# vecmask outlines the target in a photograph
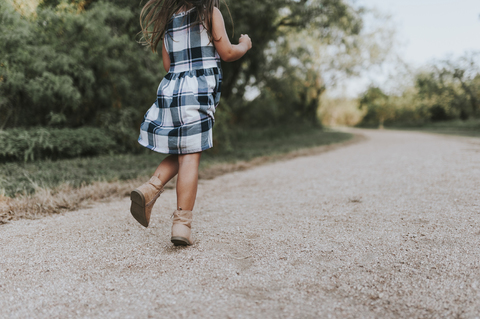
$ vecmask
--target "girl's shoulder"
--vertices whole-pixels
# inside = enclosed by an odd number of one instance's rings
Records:
[[[214,8],[212,16],[212,22],[215,26],[215,24],[219,24],[224,25],[224,19],[222,14],[218,7],[214,7]]]
[[[214,7],[213,12],[213,16],[217,15],[218,16],[223,18],[223,16],[219,8],[218,7]]]

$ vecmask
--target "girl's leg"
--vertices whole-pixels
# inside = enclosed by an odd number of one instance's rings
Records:
[[[182,245],[180,246],[192,245],[193,241],[191,235],[192,212],[195,202],[197,190],[198,176],[198,170],[201,154],[200,152],[192,154],[178,155],[178,161],[179,165],[176,189],[177,193],[177,209],[173,215],[172,235],[171,240],[175,246]]]
[[[178,155],[170,155],[163,160],[157,168],[154,174],[149,181],[140,186],[131,193],[131,201],[132,201],[130,210],[134,218],[145,227],[148,227],[153,206],[158,198],[164,190],[163,186],[175,176],[178,172],[179,165],[178,164]]]
[[[176,187],[177,197],[177,209],[187,210],[189,211],[193,210],[195,202],[197,192],[198,174],[198,169],[200,161],[201,152],[199,153],[188,154],[182,155],[178,155],[178,175]]]
[[[179,167],[178,156],[176,155],[169,155],[160,163],[156,170],[153,176],[157,176],[159,178],[163,185],[167,184],[178,172],[179,171]]]

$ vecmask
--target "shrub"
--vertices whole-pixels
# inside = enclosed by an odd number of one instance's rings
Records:
[[[27,129],[15,129],[0,131],[0,162],[17,161],[32,161],[42,159],[51,159],[70,158],[86,156],[92,156],[116,153],[117,146],[113,136],[106,131],[102,129],[87,127],[76,129],[39,128]]]

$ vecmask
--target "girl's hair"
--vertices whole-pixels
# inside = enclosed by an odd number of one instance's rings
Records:
[[[150,46],[153,52],[156,52],[158,45],[164,38],[168,23],[173,15],[182,9],[189,9],[194,7],[197,11],[197,20],[194,24],[201,24],[207,30],[210,41],[213,42],[212,27],[212,19],[214,7],[220,8],[220,0],[149,0],[143,8],[140,15],[140,23],[143,35],[142,43]]]

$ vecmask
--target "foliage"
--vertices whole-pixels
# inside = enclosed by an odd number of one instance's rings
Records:
[[[154,100],[157,86],[165,72],[161,68],[161,58],[138,44],[139,18],[142,3],[128,0],[12,0],[0,2],[0,42],[5,45],[0,46],[0,129],[26,128],[39,126],[53,128],[75,128],[86,126],[103,128],[111,133],[121,151],[138,152],[137,138],[139,125],[145,112]],[[223,64],[224,76],[222,87],[222,100],[217,113],[215,142],[222,148],[232,150],[233,127],[262,127],[266,125],[317,123],[317,111],[321,96],[328,87],[325,80],[328,72],[355,74],[366,65],[381,62],[383,55],[379,49],[382,42],[365,33],[363,27],[363,9],[354,7],[348,0],[269,0],[258,2],[243,0],[227,0],[235,26],[234,44],[240,33],[248,33],[254,41],[253,49],[243,58],[236,62]],[[234,30],[226,7],[221,6],[229,32]],[[255,97],[245,98],[251,90],[260,92]],[[31,14],[21,8],[35,8],[39,2],[38,8]]]
[[[437,62],[419,72],[415,76],[415,84],[408,87],[399,95],[388,95],[377,88],[369,88],[359,100],[359,107],[369,109],[361,124],[371,126],[380,121],[380,115],[377,111],[379,104],[383,104],[389,116],[382,115],[387,125],[399,125],[416,126],[436,122],[458,120],[466,120],[480,117],[480,53],[468,53],[456,60],[446,60]]]
[[[430,110],[432,121],[439,121],[459,118],[465,120],[472,116],[479,116],[480,106],[480,53],[475,54],[468,54],[455,61],[442,61],[433,66],[430,71],[422,73],[417,76],[416,86],[418,90],[418,96],[422,105]]]
[[[31,161],[43,159],[56,159],[98,155],[115,153],[116,147],[116,143],[112,136],[103,129],[84,127],[77,129],[38,128],[27,130],[19,128],[6,131],[0,131],[0,162],[13,161]]]
[[[385,121],[389,120],[395,116],[395,111],[388,95],[385,94],[380,88],[376,87],[370,87],[362,96],[359,101],[359,105],[360,109],[366,110],[366,113],[363,122],[370,123],[368,124],[378,123],[379,128],[383,128]]]
[[[23,15],[27,16],[35,14],[36,9],[40,0],[10,0],[13,7],[14,7],[16,11],[20,12]],[[8,1],[10,1],[9,0],[5,0]]]
[[[319,116],[322,121],[322,124],[328,126],[354,126],[358,124],[363,118],[365,114],[365,111],[359,109],[357,103],[357,99],[351,98],[333,98],[323,94],[321,101],[319,111]]]
[[[138,18],[129,10],[104,1],[99,1],[90,5],[89,10],[80,11],[73,5],[61,3],[55,8],[44,6],[38,9],[35,17],[23,17],[5,3],[0,4],[1,21],[0,40],[3,44],[0,48],[1,63],[0,68],[0,127],[26,127],[34,125],[65,127],[78,127],[84,125],[104,126],[110,124],[102,122],[100,115],[106,112],[117,112],[124,109],[130,109],[137,116],[137,126],[144,110],[138,110],[138,105],[149,106],[155,97],[155,89],[162,74],[159,67],[158,58],[146,51],[134,39],[135,35],[131,33],[129,21]]]
[[[233,147],[232,142],[233,132],[232,128],[233,116],[230,106],[226,102],[222,102],[220,107],[218,107],[215,113],[215,121],[213,133],[213,142],[215,146],[213,152],[217,152],[221,150],[225,152],[232,151]]]
[[[268,52],[269,57],[264,74],[259,75],[259,80],[256,84],[260,89],[261,93],[258,98],[247,105],[240,115],[240,121],[254,126],[271,125],[278,123],[300,123],[307,122],[314,125],[318,124],[317,111],[321,95],[326,89],[320,75],[313,66],[310,56],[305,48],[293,46],[291,41],[282,40],[272,45]],[[292,62],[292,56],[296,58]]]
[[[363,9],[356,9],[346,1],[317,0],[309,1],[271,0],[253,4],[249,0],[228,1],[236,28],[241,33],[248,33],[254,41],[253,49],[241,60],[225,66],[225,93],[236,119],[240,123],[256,126],[277,123],[306,122],[317,123],[317,111],[322,93],[326,90],[327,72],[334,73],[356,74],[369,63],[379,63],[384,57],[386,51],[377,54],[380,43],[369,34],[365,34],[363,28]],[[256,87],[260,94],[252,102],[244,101],[245,91]]]

